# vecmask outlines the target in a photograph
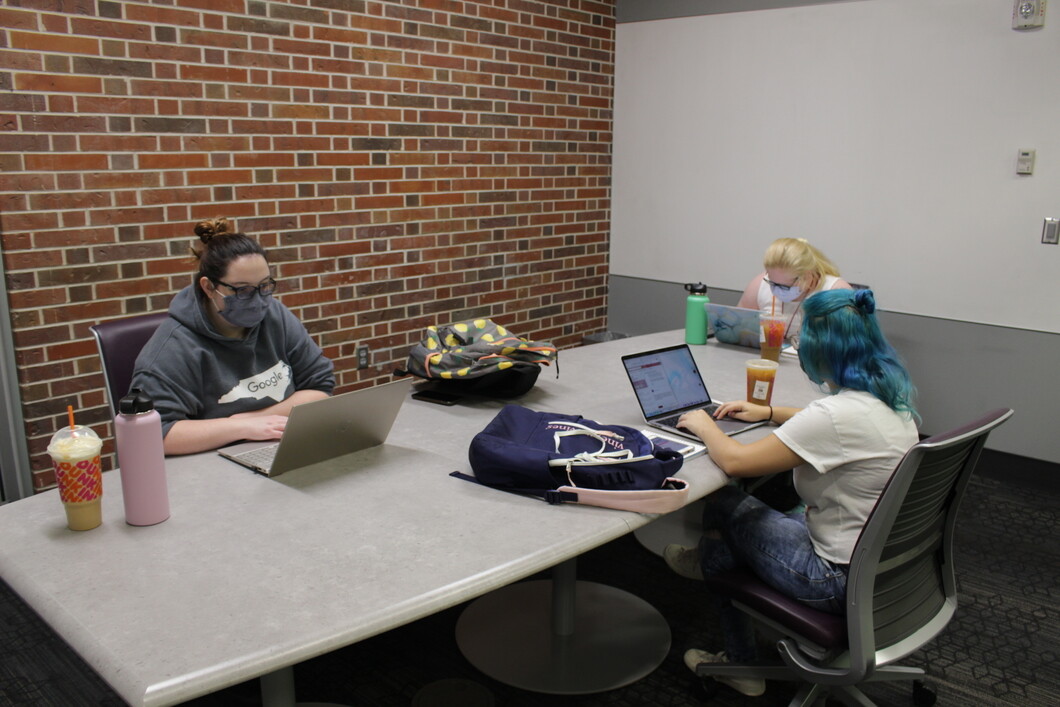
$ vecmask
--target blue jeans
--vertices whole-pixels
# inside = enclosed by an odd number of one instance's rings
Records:
[[[846,566],[833,563],[818,556],[811,542],[803,514],[787,515],[775,510],[731,484],[708,496],[703,517],[704,531],[720,530],[721,539],[702,538],[699,545],[701,565],[705,577],[739,567],[749,568],[762,580],[778,591],[816,609],[838,614],[845,611]],[[717,597],[726,652],[731,662],[749,662],[757,658],[752,620],[733,606],[729,600]]]

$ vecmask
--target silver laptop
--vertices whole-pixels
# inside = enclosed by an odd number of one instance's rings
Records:
[[[707,390],[691,352],[686,343],[650,351],[622,356],[622,361],[642,411],[645,422],[650,426],[699,441],[697,436],[676,426],[677,420],[687,412],[702,409],[712,414],[722,402],[712,400]],[[766,424],[762,422],[746,422],[727,417],[716,421],[721,430],[730,436]]]
[[[412,384],[412,377],[303,404],[293,407],[279,443],[247,449],[246,443],[217,452],[222,456],[270,477],[382,444],[386,440],[402,403]]]
[[[708,303],[704,305],[707,309],[710,328],[716,341],[750,348],[759,349],[761,336],[760,329],[759,310],[744,308],[713,303]]]

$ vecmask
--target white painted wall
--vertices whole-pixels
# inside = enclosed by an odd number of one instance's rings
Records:
[[[853,2],[618,24],[616,84],[611,270],[616,275],[680,282],[702,280],[713,286],[741,290],[760,268],[763,249],[777,236],[805,236],[832,257],[848,280],[871,284],[881,307],[890,311],[1060,333],[1056,292],[1060,247],[1040,244],[1043,217],[1060,217],[1060,3],[1050,8],[1044,29],[1027,32],[1011,30],[1011,3],[1006,0],[863,0]],[[1014,174],[1019,148],[1037,149],[1037,166],[1033,177]]]

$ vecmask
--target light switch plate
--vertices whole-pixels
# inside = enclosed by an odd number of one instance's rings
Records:
[[[1046,6],[1046,0],[1014,0],[1013,8],[1012,23],[1013,29],[1021,30],[1038,28],[1043,26],[1044,22]]]
[[[1044,222],[1041,242],[1044,244],[1050,244],[1057,245],[1060,241],[1060,219],[1056,218],[1046,218]]]

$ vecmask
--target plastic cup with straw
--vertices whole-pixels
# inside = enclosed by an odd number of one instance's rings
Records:
[[[776,313],[776,297],[772,301],[771,310],[769,314],[764,313],[760,314],[760,345],[762,358],[778,362],[783,343],[786,321],[784,315]]]
[[[75,423],[73,406],[67,406],[68,426],[60,429],[53,435],[47,449],[52,459],[61,500],[66,511],[68,527],[72,530],[89,530],[99,526],[102,521],[101,507],[102,487],[101,453],[102,441],[93,430]]]

